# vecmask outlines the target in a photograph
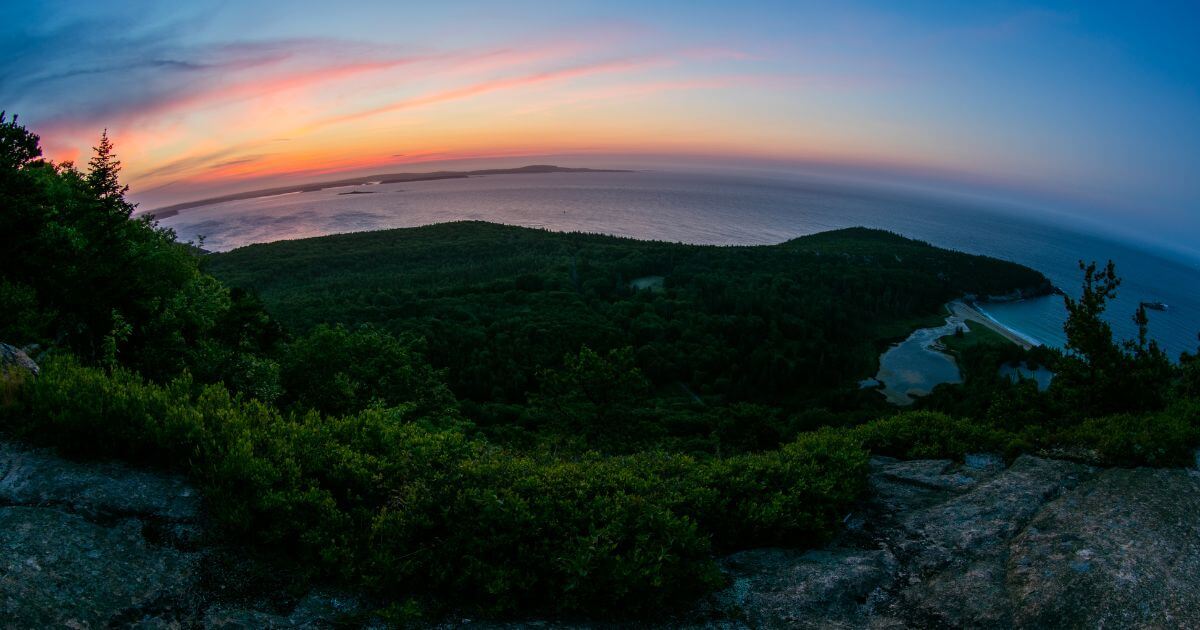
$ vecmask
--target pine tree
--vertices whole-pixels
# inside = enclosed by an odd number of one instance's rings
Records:
[[[99,145],[93,148],[95,153],[89,161],[89,170],[86,180],[100,199],[113,209],[127,217],[132,213],[134,206],[125,200],[124,196],[128,191],[129,187],[120,183],[119,176],[121,168],[121,163],[116,157],[113,151],[113,145],[109,138],[106,129],[102,132]]]
[[[1110,260],[1105,267],[1080,262],[1080,269],[1085,273],[1080,299],[1064,298],[1068,318],[1065,324],[1067,359],[1062,365],[1056,381],[1062,385],[1061,390],[1073,392],[1072,409],[1084,413],[1100,414],[1133,411],[1137,412],[1161,408],[1171,373],[1171,363],[1156,342],[1148,338],[1149,319],[1144,306],[1139,307],[1133,318],[1138,330],[1138,339],[1116,343],[1111,327],[1102,317],[1108,302],[1114,298],[1121,281],[1116,273],[1114,263]]]
[[[1078,300],[1064,296],[1068,318],[1063,327],[1067,338],[1066,349],[1085,363],[1094,379],[1099,371],[1113,369],[1118,364],[1120,358],[1118,348],[1113,341],[1113,335],[1110,325],[1101,318],[1108,301],[1114,298],[1122,280],[1116,275],[1114,262],[1110,260],[1104,268],[1099,270],[1095,262],[1087,264],[1080,260],[1079,267],[1084,274],[1082,293]]]

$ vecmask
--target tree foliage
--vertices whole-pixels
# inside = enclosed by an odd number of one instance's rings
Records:
[[[86,174],[69,163],[55,164],[39,159],[38,138],[13,121],[0,121],[0,193],[5,209],[0,215],[0,294],[10,301],[5,310],[13,316],[0,321],[0,335],[11,342],[64,346],[87,361],[128,364],[158,378],[175,374],[187,366],[190,350],[212,332],[223,312],[229,308],[228,290],[210,276],[201,272],[197,261],[187,246],[176,242],[174,233],[144,218],[130,218],[134,207],[123,198],[127,188],[118,182],[119,165],[107,136],[103,136]]]

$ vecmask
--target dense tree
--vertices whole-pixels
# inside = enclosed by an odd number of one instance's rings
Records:
[[[561,368],[542,370],[539,374],[541,389],[532,399],[533,414],[545,417],[553,430],[562,436],[580,439],[584,445],[612,450],[623,450],[634,444],[654,441],[659,428],[655,422],[648,422],[647,416],[653,413],[649,382],[635,365],[631,348],[614,349],[603,356],[585,346],[576,354],[567,355]]]
[[[861,421],[880,411],[884,404],[874,392],[859,392],[855,382],[876,371],[880,349],[922,322],[940,320],[946,301],[963,293],[998,294],[1047,288],[1045,277],[1020,265],[947,251],[881,231],[852,229],[805,237],[770,247],[712,247],[636,241],[597,235],[557,233],[480,223],[460,223],[260,245],[206,257],[207,268],[230,284],[255,290],[275,316],[299,333],[321,324],[371,324],[398,335],[416,335],[425,339],[429,362],[445,371],[447,382],[475,421],[498,439],[528,440],[528,433],[508,430],[516,425],[600,444],[579,426],[547,421],[544,403],[532,415],[521,412],[534,392],[547,399],[544,374],[569,373],[583,346],[600,359],[621,348],[631,349],[622,357],[650,383],[626,421],[608,414],[599,424],[641,423],[634,416],[654,415],[653,431],[635,431],[640,445],[650,440],[687,450],[771,448],[795,433],[783,419],[814,408],[859,409]],[[731,419],[743,403],[773,410],[761,420],[780,425],[751,439],[757,428],[735,438]],[[604,448],[627,449],[612,438],[623,430],[608,431]]]
[[[143,217],[132,217],[134,206],[123,197],[128,188],[119,181],[120,165],[107,134],[103,134],[85,174],[68,162],[57,164],[40,159],[39,139],[15,121],[0,117],[0,198],[4,206],[0,216],[0,299],[4,300],[5,317],[0,322],[0,336],[12,343],[67,347],[84,361],[132,366],[155,378],[167,378],[197,364],[201,355],[211,356],[214,334],[232,306],[228,289],[202,270],[190,246],[176,242],[174,233]]]
[[[87,183],[92,189],[97,197],[118,215],[123,215],[125,219],[131,215],[135,207],[124,198],[129,189],[128,185],[122,184],[119,177],[121,169],[121,162],[117,159],[112,142],[108,138],[107,130],[103,130],[98,146],[93,148],[94,154],[89,161],[89,169],[86,179]]]
[[[388,333],[365,326],[354,330],[339,326],[320,326],[289,344],[283,353],[281,364],[281,382],[284,392],[282,403],[302,409],[311,409],[332,415],[343,415],[358,412],[372,406],[413,405],[418,416],[455,408],[454,397],[440,380],[440,375],[428,365],[423,356],[410,344],[406,344]]]

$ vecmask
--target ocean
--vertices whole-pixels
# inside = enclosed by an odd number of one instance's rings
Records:
[[[643,171],[506,175],[380,185],[364,185],[235,201],[187,209],[160,222],[186,241],[204,237],[204,248],[222,251],[249,244],[346,232],[417,226],[455,220],[480,220],[561,231],[584,231],[647,239],[721,245],[773,244],[807,234],[853,226],[881,228],[947,248],[1010,260],[1038,269],[1069,294],[1077,294],[1080,282],[1079,260],[1114,260],[1123,283],[1108,313],[1116,335],[1126,339],[1136,334],[1131,318],[1140,301],[1164,302],[1169,310],[1150,312],[1150,334],[1175,358],[1183,351],[1196,352],[1200,327],[1200,262],[1085,229],[1054,213],[1041,214],[921,191],[894,189],[793,177]],[[996,321],[1035,342],[1061,347],[1066,313],[1060,296],[983,305],[985,312]]]

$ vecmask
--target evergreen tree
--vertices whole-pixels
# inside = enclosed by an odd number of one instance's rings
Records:
[[[1140,306],[1133,319],[1138,329],[1138,339],[1115,343],[1111,326],[1101,318],[1109,300],[1114,298],[1122,280],[1116,275],[1114,263],[1110,260],[1104,268],[1098,268],[1095,262],[1089,264],[1079,263],[1084,279],[1080,298],[1064,297],[1068,318],[1064,326],[1067,356],[1061,363],[1055,390],[1065,399],[1066,409],[1073,414],[1101,414],[1159,409],[1163,406],[1172,371],[1169,359],[1156,342],[1148,339],[1148,318],[1145,308]]]
[[[128,218],[136,206],[125,200],[125,195],[129,189],[128,185],[122,184],[119,177],[122,166],[115,154],[113,145],[109,138],[105,129],[102,133],[98,146],[93,147],[94,155],[88,162],[89,170],[86,180],[88,184],[95,192],[98,198],[109,208]]]

